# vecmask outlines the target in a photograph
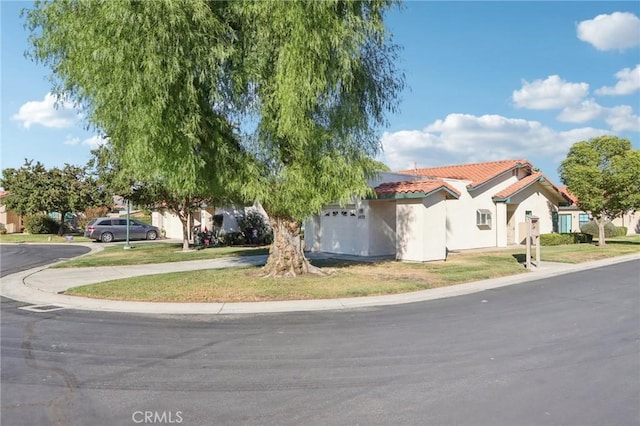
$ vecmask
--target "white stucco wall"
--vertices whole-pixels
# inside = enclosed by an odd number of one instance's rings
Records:
[[[445,179],[461,193],[459,199],[446,200],[447,229],[446,243],[449,250],[456,250],[502,246],[506,246],[506,210],[504,206],[497,206],[492,197],[497,193],[518,181],[515,175],[504,175],[491,180],[480,188],[470,192],[467,188],[469,181]],[[480,209],[489,210],[492,216],[491,227],[477,227],[476,212]]]
[[[614,225],[619,226],[623,226],[627,227],[627,235],[640,234],[640,212],[631,211],[624,214],[620,217],[616,218],[612,221]]]
[[[396,255],[396,204],[395,200],[372,200],[367,202],[369,207],[369,256],[375,256]]]
[[[402,199],[396,200],[396,253],[397,259],[405,261],[427,261],[442,260],[446,258],[446,211],[445,196],[441,191],[422,199]]]
[[[235,232],[241,232],[236,221],[236,217],[254,210],[262,214],[268,223],[268,218],[263,208],[259,205],[244,207],[211,208],[203,209],[193,214],[193,222],[194,226],[199,225],[210,230],[213,230],[213,215],[223,214],[223,221],[221,230],[221,234]],[[182,239],[182,225],[177,215],[166,211],[160,212],[152,212],[152,223],[153,225],[165,230],[165,234],[167,238],[173,238]]]
[[[527,231],[526,216],[526,211],[531,211],[531,215],[539,217],[540,234],[544,234],[553,232],[553,219],[552,212],[557,211],[557,207],[552,201],[555,197],[544,187],[540,184],[534,184],[520,192],[510,200],[512,204],[517,204],[514,215],[515,221],[515,244],[521,243],[525,240]]]

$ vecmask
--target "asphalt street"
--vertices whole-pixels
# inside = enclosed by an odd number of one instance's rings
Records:
[[[53,263],[56,261],[76,257],[89,252],[91,249],[87,247],[78,245],[50,244],[0,244],[0,277],[8,275],[24,270]]]
[[[461,296],[404,305],[342,311],[249,315],[163,316],[65,310],[37,313],[18,309],[23,304],[3,299],[1,310],[1,420],[3,425],[132,425],[136,424],[245,425],[629,425],[640,425],[640,262],[636,261]]]

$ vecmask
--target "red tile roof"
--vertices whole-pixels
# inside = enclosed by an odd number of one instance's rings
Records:
[[[0,197],[4,197],[4,196],[9,194],[9,191],[0,191]]]
[[[424,196],[428,195],[439,190],[444,190],[457,199],[461,193],[449,184],[439,179],[428,179],[430,180],[407,181],[399,182],[383,183],[375,188],[376,193],[379,197],[392,196],[399,194],[414,194],[419,195],[424,194]]]
[[[518,181],[494,195],[492,199],[505,199],[510,197],[516,194],[522,190],[533,184],[537,182],[546,182],[554,189],[558,192],[560,196],[564,197],[564,195],[559,188],[556,186],[547,178],[540,172],[538,171]]]
[[[412,174],[431,177],[448,178],[466,180],[470,180],[469,188],[474,188],[486,182],[495,177],[515,168],[526,167],[531,167],[531,164],[525,159],[508,160],[469,164],[455,165],[427,168],[403,170],[400,173]]]
[[[565,186],[559,186],[558,188],[560,191],[570,203],[570,205],[577,205],[578,200],[576,196],[569,192],[567,187]]]

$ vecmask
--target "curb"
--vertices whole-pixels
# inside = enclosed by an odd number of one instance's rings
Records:
[[[69,296],[46,291],[28,286],[24,281],[49,267],[39,267],[4,277],[0,291],[1,296],[18,301],[35,305],[54,305],[64,308],[80,310],[148,314],[203,314],[214,315],[301,312],[335,310],[342,310],[388,306],[426,301],[469,294],[491,289],[523,283],[630,261],[640,260],[640,254],[634,254],[577,264],[568,264],[554,267],[554,269],[545,271],[543,263],[542,270],[527,273],[418,291],[414,292],[389,295],[331,299],[221,303],[183,303],[118,301]]]

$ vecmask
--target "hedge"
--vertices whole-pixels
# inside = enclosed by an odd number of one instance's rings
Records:
[[[589,234],[595,237],[599,237],[598,225],[595,221],[591,221],[581,226],[581,232],[584,233]],[[609,238],[617,236],[617,230],[615,225],[610,222],[606,222],[604,227],[605,233],[605,238]]]
[[[550,234],[540,234],[540,244],[543,246],[549,246],[562,245],[584,243],[592,243],[592,236],[588,234],[580,233],[565,233],[561,234],[555,233]]]
[[[628,231],[628,228],[623,226],[618,226],[620,227],[616,227],[616,236],[618,237],[622,236],[626,236]]]
[[[24,224],[25,230],[30,234],[57,234],[60,226],[59,222],[55,220],[48,216],[42,215],[34,215],[25,217]]]

